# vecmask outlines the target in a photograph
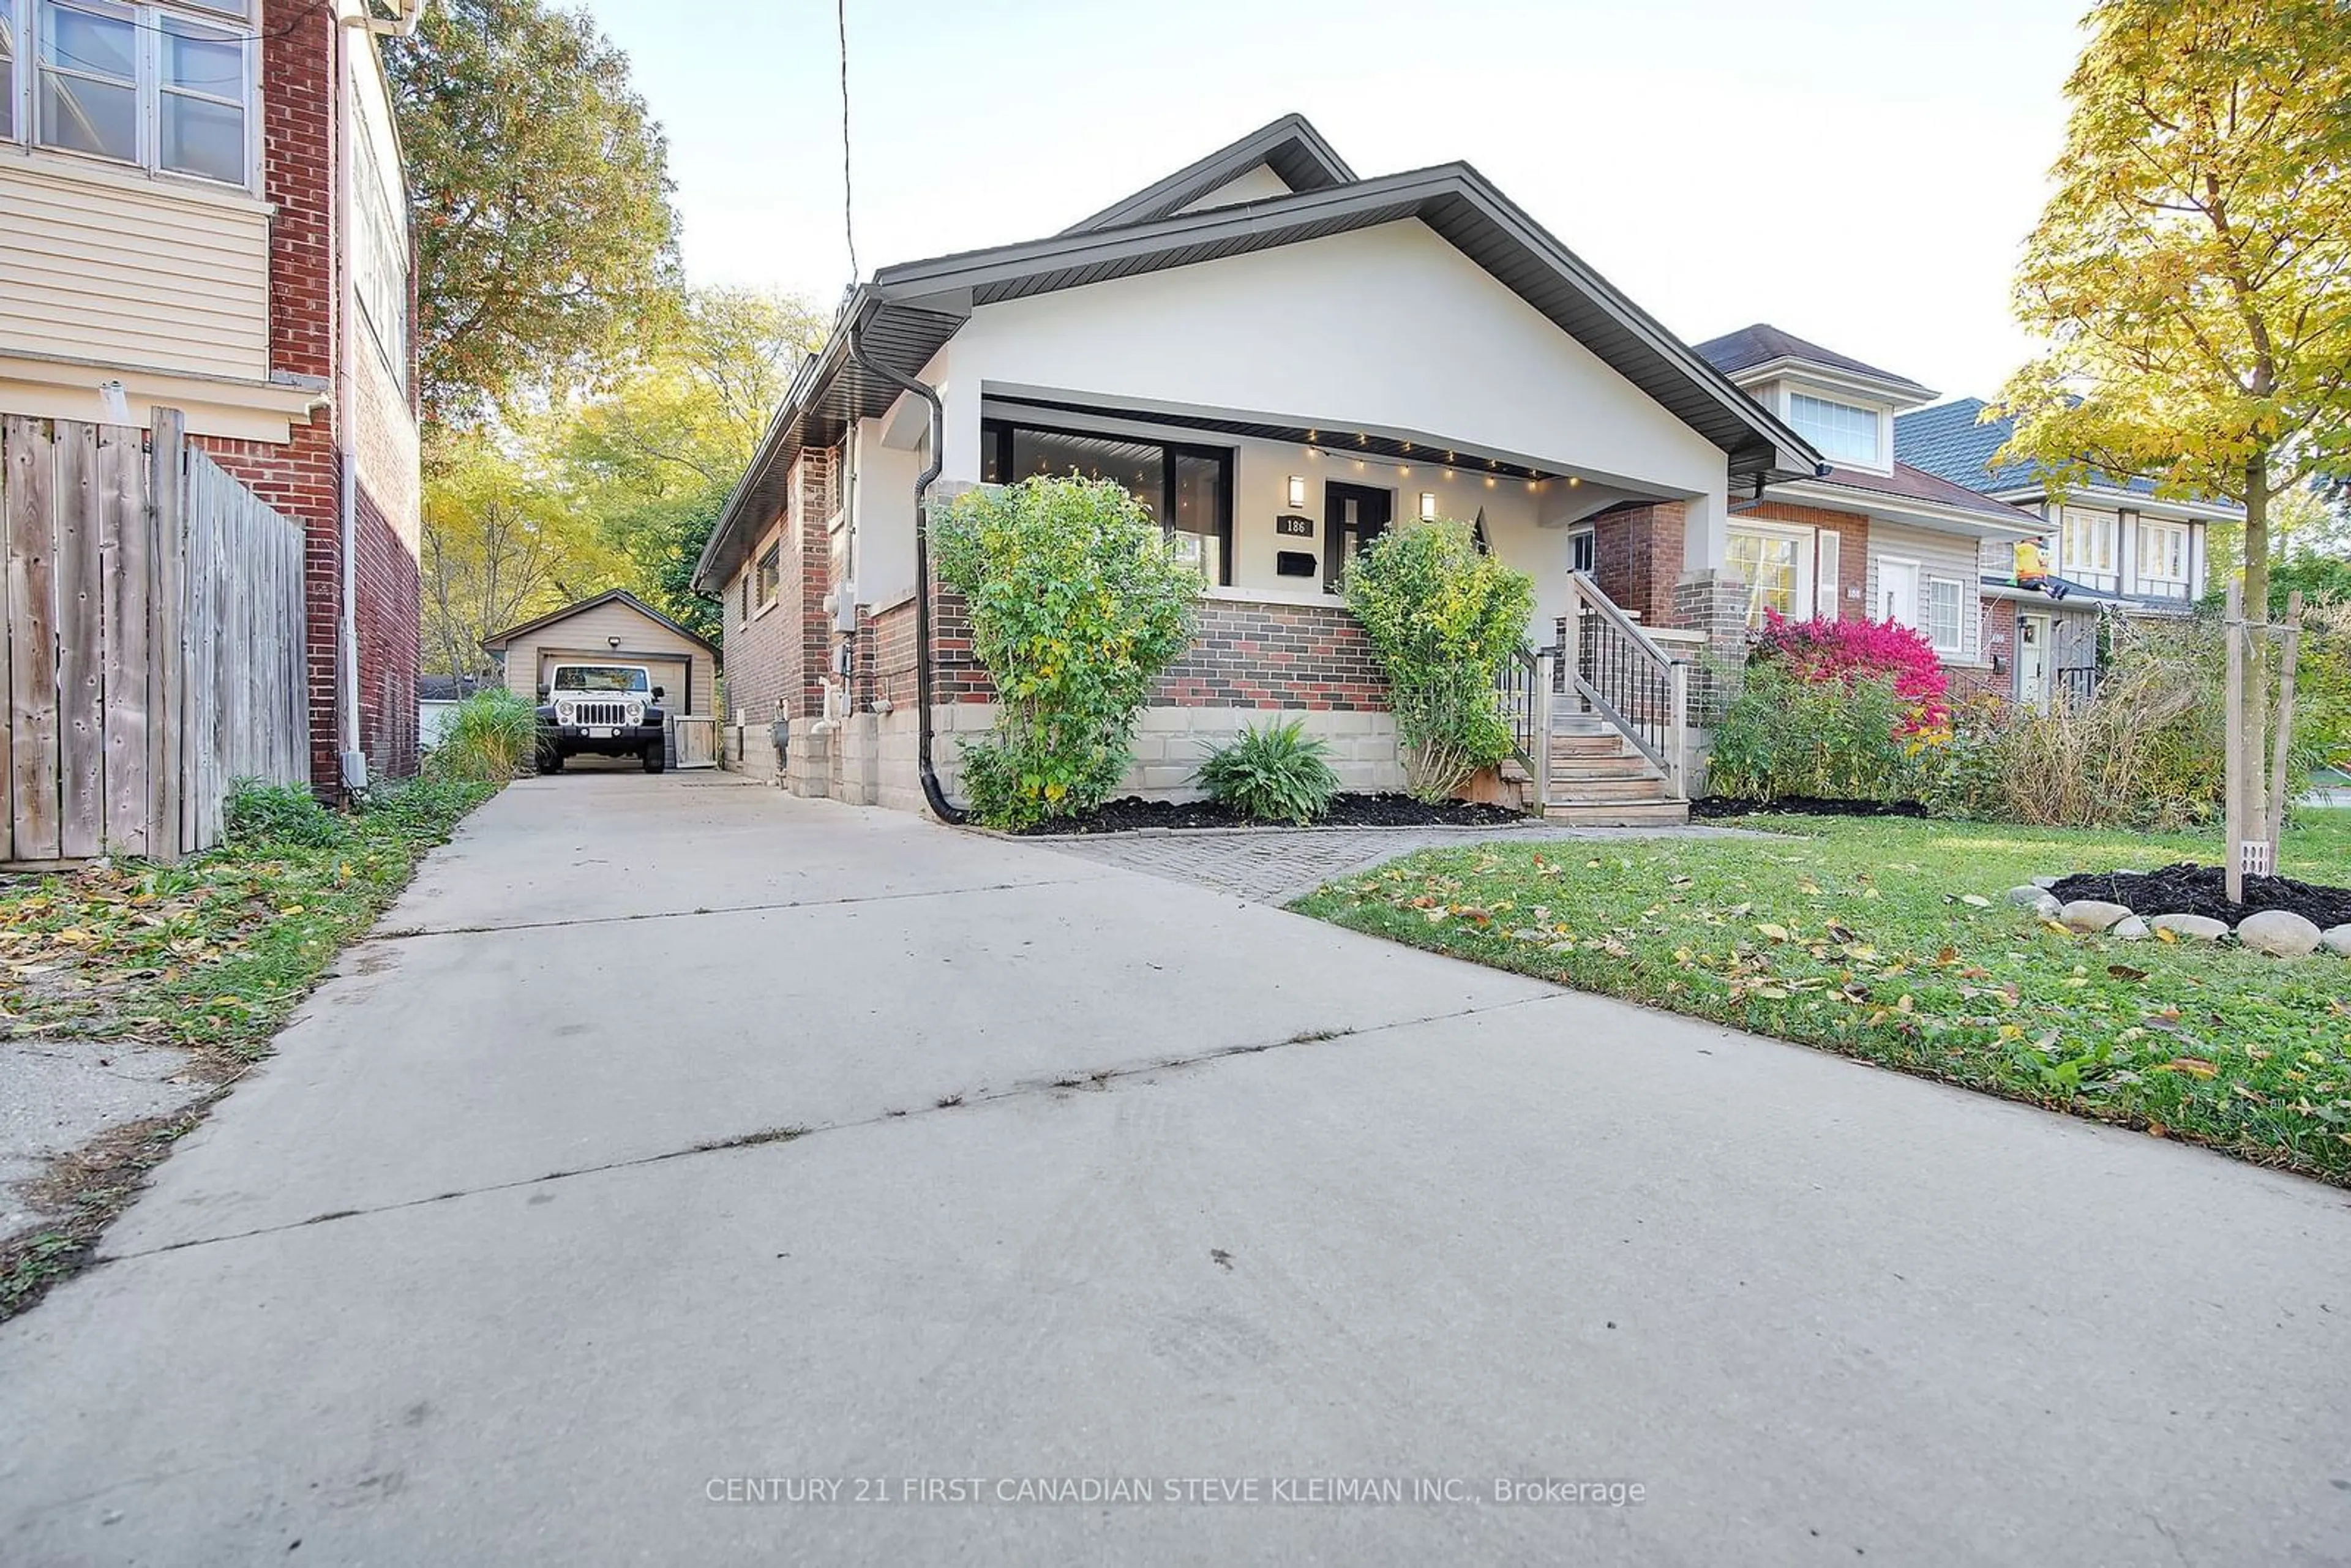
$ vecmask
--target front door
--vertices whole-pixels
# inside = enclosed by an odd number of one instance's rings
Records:
[[[1384,489],[1332,481],[1326,483],[1325,507],[1326,534],[1322,580],[1326,592],[1338,593],[1346,563],[1384,531],[1392,517],[1393,493]]]
[[[1881,559],[1878,567],[1878,619],[1914,627],[1918,624],[1919,567],[1915,563]]]
[[[2017,697],[2020,704],[2033,712],[2047,709],[2050,692],[2050,658],[2053,640],[2051,616],[2027,613],[2021,615],[2018,629],[2017,675]]]

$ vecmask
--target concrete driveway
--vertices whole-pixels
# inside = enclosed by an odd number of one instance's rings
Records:
[[[0,1561],[11,1563],[969,1562],[2315,1564],[2351,1562],[2351,1211],[2345,1194],[2200,1154],[1383,945],[1186,883],[709,778],[608,774],[517,784],[478,814],[108,1239],[109,1260],[0,1332]]]

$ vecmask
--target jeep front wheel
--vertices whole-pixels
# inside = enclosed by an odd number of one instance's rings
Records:
[[[647,747],[643,754],[643,768],[647,774],[659,774],[663,772],[664,764],[664,748],[658,744]]]

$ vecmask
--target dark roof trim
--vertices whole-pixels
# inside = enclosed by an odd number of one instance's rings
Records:
[[[857,371],[845,350],[854,334],[876,361],[916,375],[978,306],[1253,252],[1416,218],[1527,301],[1675,416],[1725,451],[1734,482],[1813,478],[1823,461],[1802,438],[1601,277],[1467,163],[1457,162],[1219,208],[904,263],[881,269],[846,301],[823,350],[803,361],[783,404],[723,511],[695,569],[695,589],[711,592],[740,568],[747,529],[782,514],[791,465],[805,445],[829,444],[851,418],[878,416],[890,407],[898,391]]]
[[[588,611],[617,601],[696,643],[716,659],[722,651],[707,639],[643,601],[628,591],[616,589],[573,603],[483,638],[480,644],[488,652],[504,648],[511,640]]]
[[[1114,230],[1070,234],[882,268],[873,287],[883,300],[975,306],[1257,250],[1407,218],[1420,219],[1546,314],[1650,396],[1730,454],[1734,474],[1811,477],[1821,459],[1802,439],[1583,262],[1468,164],[1456,162],[1327,189],[1165,218]],[[1591,308],[1589,320],[1557,294],[1562,286]]]
[[[1259,163],[1266,163],[1296,192],[1355,183],[1356,175],[1303,117],[1292,113],[1272,122],[1061,232],[1066,235],[1125,226],[1163,217],[1207,195]]]

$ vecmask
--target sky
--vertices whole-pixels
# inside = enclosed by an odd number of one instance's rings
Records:
[[[2009,279],[2059,150],[2082,0],[1520,0],[1302,5],[1267,1],[847,0],[855,247],[861,269],[1049,235],[1286,112],[1301,111],[1363,176],[1466,159],[1649,313],[1692,343],[1761,319],[1954,396],[1991,394],[2030,349],[2008,311]],[[799,292],[828,316],[852,276],[843,234],[840,80],[834,9],[826,0],[585,0],[601,25],[632,57],[638,87],[667,132],[689,280]]]

